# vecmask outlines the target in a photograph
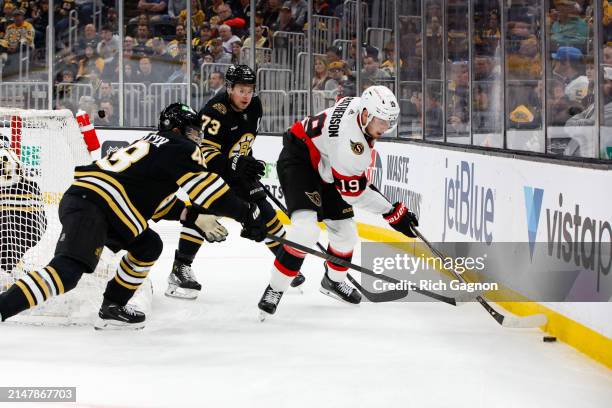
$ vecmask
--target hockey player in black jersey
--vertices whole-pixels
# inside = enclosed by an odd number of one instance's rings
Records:
[[[91,273],[95,268],[104,245],[113,251],[128,250],[119,263],[114,278],[108,282],[95,327],[100,329],[113,328],[144,328],[145,315],[126,304],[144,280],[162,251],[162,241],[156,232],[150,229],[147,222],[160,210],[160,205],[179,188],[185,192],[193,205],[187,209],[172,202],[164,207],[166,217],[201,226],[201,211],[230,217],[242,223],[242,236],[261,242],[265,236],[265,225],[258,207],[238,198],[219,175],[209,172],[203,167],[203,157],[199,145],[201,123],[196,113],[186,105],[172,104],[161,113],[158,133],[150,134],[105,158],[90,165],[75,168],[75,181],[65,193],[59,205],[59,216],[62,227],[54,257],[46,267],[29,273],[0,295],[0,318],[4,320],[22,311],[40,304],[52,296],[60,295],[74,288],[83,273]]]
[[[43,199],[38,184],[27,176],[20,161],[13,151],[7,146],[0,144],[0,271],[10,274],[26,252],[37,244],[46,230],[47,224]]]
[[[199,113],[203,130],[202,151],[207,169],[222,176],[240,198],[257,204],[261,211],[269,233],[283,238],[285,231],[272,205],[267,201],[265,192],[259,180],[264,173],[264,165],[252,156],[252,145],[255,141],[263,111],[259,97],[253,93],[257,79],[254,72],[248,65],[233,65],[228,68],[226,75],[226,91],[219,93],[208,102]],[[205,239],[212,241],[188,224],[184,224],[182,229],[173,267],[168,279],[169,285],[165,295],[193,300],[198,296],[201,286],[194,277],[191,266],[197,252]],[[280,244],[267,238],[265,243],[275,255]],[[301,285],[305,279],[300,273],[292,282],[293,287]]]

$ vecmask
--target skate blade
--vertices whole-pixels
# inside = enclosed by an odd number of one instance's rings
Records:
[[[116,320],[112,320],[104,319],[98,317],[94,325],[95,330],[105,331],[109,331],[128,330],[142,330],[145,326],[145,322],[135,323],[131,323],[121,322]]]
[[[272,317],[272,314],[270,314],[262,310],[259,310],[259,313],[258,318],[260,322],[264,322],[267,318]]]
[[[326,289],[322,287],[319,288],[320,293],[321,293],[339,301],[345,304],[347,304],[353,306],[357,306],[360,304],[358,303],[352,303],[347,301],[343,299],[333,292]]]
[[[169,286],[165,292],[165,296],[173,298],[188,300],[193,300],[197,299],[200,291],[193,289],[181,288],[177,286]]]

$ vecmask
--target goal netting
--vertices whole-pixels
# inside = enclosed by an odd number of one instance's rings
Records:
[[[70,110],[25,110],[0,107],[0,292],[4,291],[13,283],[29,271],[41,269],[52,259],[61,228],[58,216],[58,205],[64,192],[72,182],[75,166],[91,163],[91,158],[76,120]],[[105,249],[98,266],[93,274],[84,274],[76,288],[67,294],[54,298],[13,319],[29,323],[39,323],[78,324],[89,323],[99,308],[106,283],[115,273],[117,255]]]

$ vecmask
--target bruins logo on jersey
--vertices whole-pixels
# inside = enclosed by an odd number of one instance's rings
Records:
[[[216,103],[211,107],[216,110],[220,113],[224,115],[227,113],[227,108],[224,104],[220,103]]]
[[[351,140],[350,142],[351,146],[351,150],[352,150],[354,154],[359,155],[363,154],[365,150],[364,146],[362,143],[358,142],[354,142]]]
[[[255,139],[255,135],[251,133],[246,133],[240,137],[240,138],[234,145],[230,150],[229,157],[232,157],[236,155],[248,155],[251,150],[251,147]]]
[[[314,191],[316,192],[308,193],[310,192],[305,192],[305,193],[310,200],[311,201],[318,207],[321,207],[322,203],[321,197],[319,193],[320,192]]]

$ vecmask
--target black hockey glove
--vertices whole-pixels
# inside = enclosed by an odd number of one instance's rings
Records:
[[[254,203],[249,203],[249,207],[244,216],[242,222],[242,226],[241,237],[260,242],[266,238],[267,230],[262,214],[258,206]]]
[[[258,181],[265,173],[265,166],[263,162],[256,160],[253,156],[236,155],[229,161],[229,169],[234,178],[250,181]]]
[[[418,220],[415,214],[407,209],[404,204],[400,202],[396,202],[393,209],[389,212],[382,215],[389,223],[391,227],[405,235],[412,238],[416,237],[413,227],[419,226]]]

